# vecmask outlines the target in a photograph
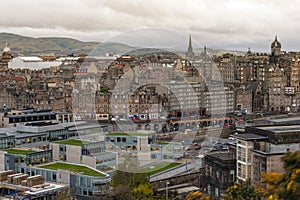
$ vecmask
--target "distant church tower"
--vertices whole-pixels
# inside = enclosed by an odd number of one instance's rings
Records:
[[[205,44],[203,53],[204,55],[205,60],[207,56],[207,49]]]
[[[281,44],[278,40],[276,35],[275,38],[275,39],[271,44],[271,52],[270,63],[278,63],[279,58],[281,51]]]
[[[193,50],[192,45],[191,35],[189,35],[189,39],[188,50],[186,54],[187,58],[189,59],[193,59],[194,58],[194,54]]]

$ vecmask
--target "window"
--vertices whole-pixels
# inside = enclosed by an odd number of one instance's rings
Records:
[[[215,197],[217,197],[218,199],[219,195],[219,189],[217,188],[215,188]]]
[[[85,190],[83,190],[83,195],[87,196],[87,191]]]
[[[207,192],[210,196],[211,194],[211,187],[208,183],[207,190]]]

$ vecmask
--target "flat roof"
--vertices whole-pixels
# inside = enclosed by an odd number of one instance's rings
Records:
[[[48,192],[57,191],[57,190],[66,188],[69,186],[59,184],[49,183],[44,183],[46,184],[30,187],[32,188],[28,191],[23,192],[28,195],[38,195],[43,194]]]
[[[169,170],[172,168],[176,167],[182,164],[183,163],[169,162],[160,162],[158,163],[156,165],[156,163],[152,165],[152,164],[148,167],[141,170],[141,172],[148,173],[150,175],[158,174],[159,173],[164,171]]]
[[[261,126],[255,127],[255,128],[264,130],[276,133],[283,132],[292,132],[299,131],[300,133],[300,125],[289,125],[287,126]]]
[[[258,134],[248,133],[246,133],[242,134],[244,133],[235,135],[238,139],[249,140],[257,140],[268,139],[268,137],[259,135]]]
[[[300,117],[287,117],[287,118],[273,119],[269,120],[269,121],[277,123],[284,122],[296,121],[300,121]]]
[[[14,114],[16,115],[12,114],[9,114],[4,117],[11,118],[15,118],[24,117],[37,116],[52,115],[57,115],[53,112],[42,112],[40,113],[28,113]]]
[[[77,124],[81,126],[76,126],[68,129],[71,131],[76,130],[78,130],[91,129],[95,128],[99,128],[107,126],[108,125],[99,125],[89,124],[83,125]]]
[[[14,134],[16,139],[24,138],[31,137],[43,136],[47,136],[48,134],[44,132],[40,133],[16,133]]]
[[[211,153],[207,155],[210,156],[221,159],[222,160],[230,160],[234,159],[233,156],[233,154],[226,151],[227,152],[221,152]]]
[[[13,149],[15,148],[12,149],[2,150],[5,151],[9,154],[24,155],[28,155],[28,154],[37,152],[37,151],[30,149]]]
[[[38,168],[54,170],[67,170],[72,172],[75,174],[79,173],[83,173],[83,175],[95,177],[104,177],[108,175],[106,174],[101,172],[95,169],[93,169],[87,166],[83,165],[78,165],[69,163],[55,162],[54,163],[43,165],[37,166]]]
[[[104,135],[106,136],[147,136],[151,133],[129,133],[119,132],[116,132],[112,133],[108,133]]]
[[[88,144],[92,142],[90,142],[81,140],[69,139],[70,140],[65,140],[53,142],[55,143],[68,145],[77,146],[83,146],[84,144]]]
[[[36,56],[25,56],[27,57],[23,56],[18,56],[20,57],[15,57],[25,61],[42,61],[44,60]]]

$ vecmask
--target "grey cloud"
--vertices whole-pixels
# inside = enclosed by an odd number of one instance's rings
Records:
[[[45,0],[41,1],[37,0],[11,0],[3,2],[0,8],[0,30],[9,32],[10,30],[16,33],[35,36],[69,36],[84,40],[95,40],[102,41],[119,33],[141,27],[161,27],[193,34],[193,38],[203,44],[228,48],[247,48],[250,44],[254,50],[265,51],[269,49],[269,43],[276,33],[284,41],[283,46],[286,48],[297,48],[300,44],[296,36],[300,30],[298,23],[300,19],[300,14],[298,10],[300,2],[296,0],[285,1],[277,0],[268,1],[252,0],[238,1],[240,0],[230,0],[226,1],[220,0],[213,1],[209,0],[194,1],[194,0],[181,1],[167,0],[162,1],[144,0],[129,0],[125,1],[119,0],[63,0]],[[268,44],[261,44],[265,42]]]

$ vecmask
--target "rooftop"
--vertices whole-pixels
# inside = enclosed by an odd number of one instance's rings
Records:
[[[163,162],[156,164],[146,168],[142,170],[142,172],[147,173],[149,173],[149,175],[153,175],[159,173],[163,171],[165,171],[177,166],[181,165],[183,163],[174,163]]]
[[[91,142],[86,141],[71,139],[70,140],[66,140],[60,141],[55,142],[55,143],[68,145],[79,146],[83,146],[84,144],[88,144]]]
[[[30,190],[23,192],[27,195],[42,195],[48,192],[50,193],[51,192],[56,191],[58,190],[67,188],[67,186],[65,185],[54,183],[56,184],[52,183],[45,183],[45,184],[32,187]]]
[[[211,153],[207,155],[217,158],[218,158],[225,161],[226,160],[230,160],[234,159],[233,156],[233,154],[229,153],[226,151],[227,152],[223,152]]]
[[[59,170],[57,169],[63,170],[67,170],[72,172],[76,174],[79,173],[83,173],[83,175],[97,177],[102,177],[107,176],[103,173],[101,173],[101,172],[83,165],[77,165],[68,163],[64,163],[56,162],[50,164],[38,166],[40,168],[54,170]]]
[[[75,124],[77,125],[74,127],[69,128],[70,131],[77,130],[77,131],[80,130],[91,129],[96,128],[100,128],[108,126],[106,125],[101,125],[97,124],[99,125],[93,124],[85,124],[83,125],[79,124]],[[76,123],[78,123],[77,121]]]
[[[42,112],[38,113],[25,113],[13,114],[9,114],[4,117],[10,118],[14,118],[27,117],[43,116],[48,115],[55,115],[55,113],[51,112]]]
[[[24,61],[42,61],[44,60],[38,57],[34,56],[20,57],[22,56],[18,57],[16,57]]]
[[[270,121],[275,123],[286,122],[296,121],[300,121],[300,117],[288,117],[288,118],[274,119],[270,120]]]
[[[113,133],[108,133],[104,136],[147,136],[150,134],[148,133],[128,133],[120,132],[117,132]]]
[[[300,132],[300,125],[290,125],[286,126],[265,126],[255,127],[255,128],[264,130],[276,133],[281,133],[286,132],[284,133],[293,132]]]
[[[247,133],[243,134],[239,134],[235,136],[239,139],[248,140],[258,140],[267,139],[268,137],[263,136],[255,134],[250,133]]]
[[[6,149],[8,150],[3,150],[5,151],[9,154],[15,154],[24,155],[28,155],[28,154],[36,152],[35,150],[29,149]]]

